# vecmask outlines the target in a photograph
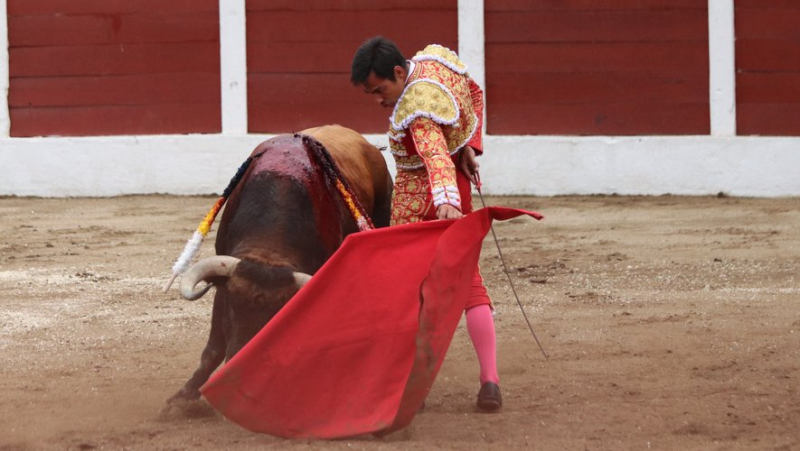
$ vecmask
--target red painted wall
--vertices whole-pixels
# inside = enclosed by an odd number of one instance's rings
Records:
[[[488,133],[495,134],[636,135],[643,134],[707,134],[710,130],[708,82],[708,27],[707,2],[695,0],[538,0],[486,0],[486,37],[487,121]]]
[[[427,44],[437,43],[457,50],[457,0],[358,0],[338,1],[316,0],[247,0],[248,117],[250,132],[289,132],[326,123],[337,123],[365,133],[382,133],[387,130],[390,111],[382,108],[349,81],[351,60],[358,46],[370,37],[380,34],[395,41],[408,59]]]
[[[215,133],[221,130],[220,96],[218,0],[8,0],[10,75],[9,105],[11,120],[11,136],[60,135],[64,136],[183,133]]]
[[[645,135],[654,134],[705,134],[709,133],[707,14],[706,2],[694,0],[486,0],[487,122],[491,134]],[[10,106],[12,136],[61,135],[65,136],[178,133],[216,133],[220,131],[219,42],[218,0],[8,0],[10,55]],[[349,83],[349,62],[358,44],[378,33],[394,39],[409,57],[430,42],[457,49],[457,0],[247,0],[249,124],[250,132],[287,132],[334,121],[366,133],[384,133],[389,113]],[[800,4],[794,0],[735,0],[738,133],[744,134],[800,136]]]
[[[735,11],[737,86],[737,133],[742,135],[800,136],[800,3],[796,0],[735,0]]]

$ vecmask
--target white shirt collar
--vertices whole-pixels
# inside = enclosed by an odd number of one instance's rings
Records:
[[[405,83],[408,83],[409,77],[410,79],[412,73],[413,73],[415,66],[416,63],[412,60],[407,60],[408,64],[408,72],[405,81]]]

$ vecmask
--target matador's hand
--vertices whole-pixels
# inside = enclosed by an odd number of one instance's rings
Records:
[[[458,169],[464,173],[468,177],[472,184],[478,185],[477,174],[479,167],[474,149],[471,146],[467,145],[461,149],[458,161]]]
[[[448,204],[441,204],[437,209],[437,218],[441,220],[444,219],[458,219],[464,216],[456,207]]]

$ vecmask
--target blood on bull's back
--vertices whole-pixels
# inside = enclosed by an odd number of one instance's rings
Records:
[[[326,180],[325,175],[307,148],[301,135],[283,135],[264,142],[255,149],[253,155],[260,154],[250,167],[239,186],[232,194],[220,222],[216,249],[217,253],[226,255],[255,252],[291,256],[302,271],[313,274],[339,246],[346,235],[357,230],[355,223],[349,216],[346,206],[338,195],[332,181]]]
[[[254,159],[229,197],[218,228],[216,243],[217,256],[205,259],[188,271],[181,282],[181,291],[187,299],[199,299],[208,289],[195,290],[200,281],[212,282],[216,288],[210,334],[198,367],[191,378],[168,402],[170,406],[200,398],[199,389],[221,362],[234,356],[284,305],[311,274],[315,273],[336,250],[348,234],[359,230],[351,208],[353,199],[347,202],[342,198],[340,182],[346,186],[347,194],[355,197],[377,227],[388,225],[392,183],[385,161],[379,151],[356,132],[339,126],[324,126],[298,134],[277,136],[259,145],[253,152]]]

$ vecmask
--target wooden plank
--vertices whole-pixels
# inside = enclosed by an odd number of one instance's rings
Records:
[[[263,73],[348,73],[355,47],[336,42],[316,42],[314,43],[266,43],[258,46],[248,45],[247,52],[248,74]]]
[[[645,72],[688,75],[693,74],[704,74],[708,72],[708,41],[695,42],[643,43],[605,43],[599,44],[585,43],[541,44],[486,44],[486,57],[487,80],[495,73],[580,72]]]
[[[800,40],[800,2],[796,8],[781,8],[747,9],[738,10],[735,14],[735,27],[737,39],[783,39],[796,41]]]
[[[706,40],[708,35],[708,19],[706,10],[632,10],[610,11],[548,11],[514,12],[510,11],[487,13],[485,17],[487,42],[495,43],[504,42],[514,43],[527,42],[635,42],[688,41]]]
[[[248,47],[252,44],[257,45],[264,42],[355,42],[359,44],[368,38],[377,35],[382,35],[394,40],[400,47],[409,39],[415,42],[436,43],[445,38],[452,41],[457,39],[458,18],[455,11],[433,11],[421,14],[417,11],[400,11],[396,12],[378,11],[336,11],[330,12],[300,11],[280,12],[252,12],[247,15],[247,33]],[[355,51],[356,47],[352,47],[351,53]]]
[[[369,104],[373,103],[370,96],[366,95],[361,88],[352,86],[349,80],[350,73],[327,73],[325,74],[252,74],[248,79],[248,97],[250,101],[257,104],[275,102],[280,103],[303,102],[313,106],[316,101]]]
[[[742,71],[800,72],[800,44],[788,40],[760,39],[755,40],[747,39],[737,39],[736,52],[735,58],[737,70]]]
[[[504,135],[528,134],[541,135],[557,134],[572,135],[648,135],[653,134],[676,135],[708,134],[710,130],[708,104],[656,104],[649,102],[643,102],[612,104],[548,104],[517,102],[487,108],[488,118],[487,126],[489,134]]]
[[[735,0],[734,4],[736,11],[748,9],[757,9],[761,10],[766,9],[779,9],[800,8],[800,4],[798,4],[797,0]]]
[[[120,14],[162,12],[196,12],[201,11],[214,12],[219,10],[219,0],[171,0],[167,1],[161,0],[75,0],[7,0],[7,7],[9,16],[31,15],[74,14]]]
[[[316,42],[314,43],[273,43],[257,45],[249,45],[247,50],[248,70],[249,74],[266,73],[349,73],[353,55],[360,42],[349,43],[335,42]],[[439,42],[446,46],[454,46],[455,42]],[[416,48],[423,48],[420,43]]]
[[[742,135],[785,136],[800,136],[800,103],[789,104],[783,103],[769,104],[759,103],[755,104],[749,103],[738,103],[737,108],[737,134]]]
[[[486,59],[488,132],[496,134],[577,134],[581,135],[706,134],[710,131],[708,88],[708,13],[706,2],[672,0],[643,2],[635,0],[539,0],[535,2],[512,0],[486,1]]]
[[[407,10],[419,11],[442,10],[457,10],[457,0],[382,0],[378,2],[373,0],[339,0],[335,1],[327,0],[246,0],[247,11],[373,11],[377,10],[384,11]]]
[[[605,10],[631,10],[635,9],[648,10],[698,9],[705,10],[708,3],[696,0],[650,0],[646,1],[638,0],[538,0],[534,1],[528,0],[486,0],[485,5],[486,12],[503,11],[561,11],[592,10],[596,11]]]
[[[382,110],[372,105],[352,104],[344,102],[331,102],[323,100],[312,103],[284,103],[248,104],[248,128],[251,133],[279,133],[294,132],[307,128],[327,124],[339,124],[356,130],[362,133],[385,133],[388,129],[388,118],[391,112],[387,110]]]
[[[385,133],[388,127],[388,118],[391,111],[379,106],[372,97],[367,95],[361,89],[350,85],[349,74],[263,74],[251,75],[248,80],[249,121],[251,132],[265,132],[270,131],[289,132],[294,127],[303,128],[300,124],[311,126],[327,123],[347,124],[363,133]]]
[[[634,73],[607,72],[603,73],[535,73],[531,74],[505,73],[493,73],[486,88],[487,96],[490,108],[499,104],[531,101],[539,103],[604,103],[627,102],[680,103],[708,103],[708,75],[682,76],[671,76],[659,73]]]
[[[129,43],[219,42],[219,21],[217,12],[191,12],[189,13],[160,13],[129,15],[48,15],[13,17],[9,21],[9,43],[12,48],[26,46],[50,46],[95,45]]]
[[[10,77],[103,75],[118,74],[195,72],[219,73],[219,45],[215,43],[166,43],[162,44],[127,44],[96,46],[40,47],[13,48],[10,51]]]
[[[66,136],[89,136],[145,134],[219,133],[221,128],[219,103],[182,103],[180,104],[95,107],[37,108],[11,108],[11,137],[47,136],[51,135]]]
[[[180,74],[146,74],[103,77],[64,77],[14,78],[10,80],[9,103],[10,107],[88,106],[109,105],[141,105],[171,103],[191,103],[201,99],[207,102],[220,104],[220,78],[218,74],[208,73],[182,73]]]
[[[736,89],[737,102],[755,104],[759,103],[780,104],[800,104],[800,73],[753,73],[743,72],[737,74]]]

